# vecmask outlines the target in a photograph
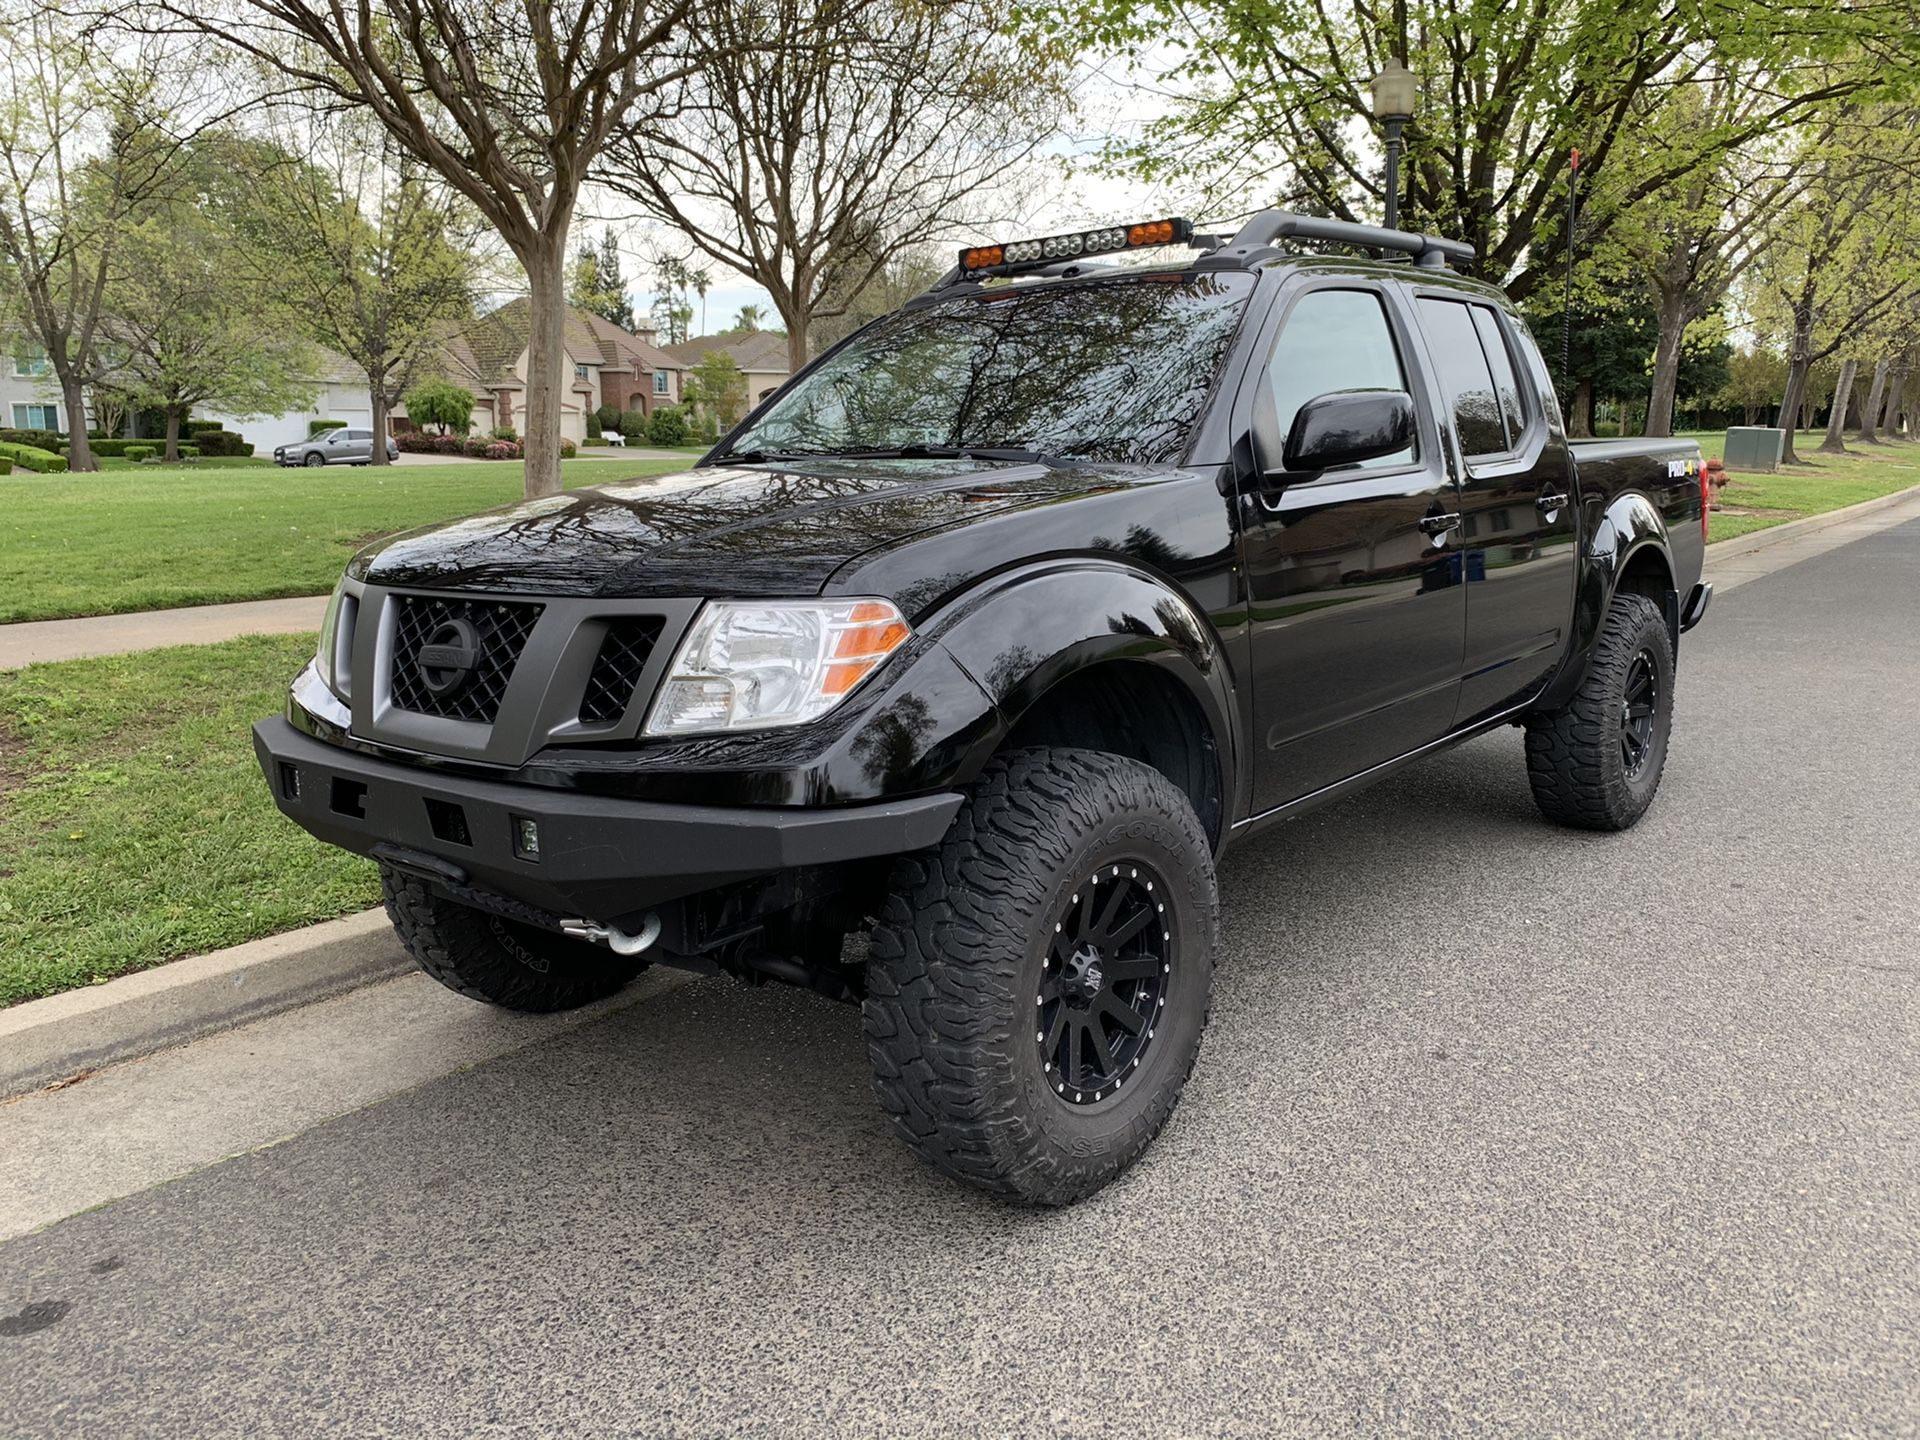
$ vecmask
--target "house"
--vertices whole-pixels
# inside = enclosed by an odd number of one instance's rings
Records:
[[[16,340],[0,362],[0,425],[6,428],[50,430],[64,434],[66,416],[50,364],[44,352],[37,347]]]
[[[689,371],[707,356],[717,351],[728,354],[747,378],[747,408],[754,408],[781,386],[789,377],[788,342],[784,335],[755,331],[738,334],[698,337],[677,345],[665,347],[666,353]]]
[[[636,335],[586,310],[568,306],[564,335],[570,380],[562,392],[561,423],[563,436],[580,443],[599,434],[592,413],[603,405],[650,414],[657,406],[680,403],[684,365],[677,357],[652,344],[652,331]],[[473,424],[475,431],[523,424],[526,398],[530,303],[518,298],[487,314],[450,339],[446,347],[446,378],[471,387],[476,397]]]
[[[372,418],[372,401],[365,373],[346,357],[324,347],[313,346],[318,361],[312,374],[304,377],[312,392],[306,404],[272,416],[244,418],[230,416],[213,407],[195,407],[195,418],[218,421],[228,430],[242,435],[255,446],[255,454],[270,455],[276,446],[309,439],[311,422],[320,418],[342,421],[352,426],[370,427]]]

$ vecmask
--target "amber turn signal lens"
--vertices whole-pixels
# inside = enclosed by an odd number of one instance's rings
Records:
[[[1131,226],[1128,231],[1128,245],[1152,245],[1173,243],[1175,229],[1172,221],[1160,221],[1139,224]]]
[[[1004,263],[1004,247],[996,245],[971,249],[966,252],[964,262],[967,269],[989,268]]]

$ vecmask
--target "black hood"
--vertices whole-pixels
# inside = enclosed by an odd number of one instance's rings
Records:
[[[359,553],[348,575],[382,585],[607,598],[657,596],[816,594],[838,568],[871,549],[898,544],[909,537],[1016,509],[1120,488],[1156,477],[1141,468],[951,460],[861,460],[711,468],[581,490],[391,537]]]

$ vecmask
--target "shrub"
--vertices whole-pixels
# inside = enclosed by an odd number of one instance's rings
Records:
[[[253,457],[256,451],[256,445],[252,442],[243,442],[239,445],[239,456],[242,458],[249,458]]]
[[[461,437],[453,435],[439,435],[431,437],[433,453],[456,455],[463,453],[463,442]]]
[[[442,379],[429,379],[421,382],[406,392],[403,401],[410,419],[417,425],[438,427],[444,432],[452,432],[463,435],[470,428],[474,397],[467,388]]]
[[[518,431],[512,426],[497,426],[490,433],[492,438],[498,440],[517,443],[519,439]]]
[[[416,430],[395,433],[394,439],[397,447],[402,453],[435,453],[434,437]]]
[[[335,429],[347,428],[347,422],[343,420],[327,419],[316,419],[309,422],[309,438],[317,437]]]
[[[55,432],[40,430],[25,430],[0,428],[0,442],[29,446],[55,453],[66,443],[66,437]]]
[[[252,454],[252,446],[244,443],[239,435],[221,430],[206,430],[195,433],[194,441],[201,454],[211,456],[239,456]]]
[[[612,431],[618,429],[621,411],[616,407],[609,404],[603,404],[594,411],[593,418],[595,425],[595,439],[601,432]]]
[[[198,458],[201,452],[197,445],[184,443],[177,446],[178,454],[181,459],[191,459]]]
[[[510,440],[495,440],[485,446],[485,458],[492,460],[516,460],[522,458],[522,451],[520,445]]]
[[[564,459],[573,458],[578,451],[574,441],[563,436],[560,442],[560,458]]]
[[[183,432],[190,435],[205,431],[218,431],[224,429],[224,422],[211,420],[186,420],[182,426]]]
[[[672,405],[657,407],[648,423],[647,438],[651,443],[661,446],[678,446],[686,443],[688,431],[685,413],[681,407]]]
[[[490,443],[487,438],[479,436],[468,436],[462,442],[462,450],[467,456],[475,458],[485,458]]]
[[[627,410],[620,413],[617,429],[627,440],[635,440],[645,438],[648,433],[648,418],[645,413],[639,410]]]
[[[21,468],[39,473],[62,473],[68,470],[68,461],[53,450],[29,445],[0,441],[0,453]]]
[[[150,444],[136,443],[126,445],[122,452],[123,458],[138,463],[152,459],[156,453],[156,447]]]
[[[0,457],[0,476],[5,476],[11,474],[12,470],[12,462],[10,458]]]

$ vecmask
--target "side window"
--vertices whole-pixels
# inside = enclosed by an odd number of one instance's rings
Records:
[[[1469,457],[1505,453],[1510,443],[1492,368],[1469,304],[1423,297],[1419,301],[1422,324],[1444,394],[1451,409],[1462,452]],[[1498,350],[1505,364],[1505,349]]]
[[[1495,312],[1490,307],[1473,305],[1470,311],[1490,367],[1505,424],[1509,448],[1516,448],[1526,427],[1525,412],[1510,352]]]
[[[1331,392],[1353,390],[1407,390],[1405,372],[1380,297],[1369,291],[1328,289],[1309,292],[1292,308],[1268,365],[1268,381],[1275,404],[1279,438],[1283,443],[1299,410],[1307,401]],[[1350,469],[1404,466],[1415,458],[1411,448],[1363,462]]]

